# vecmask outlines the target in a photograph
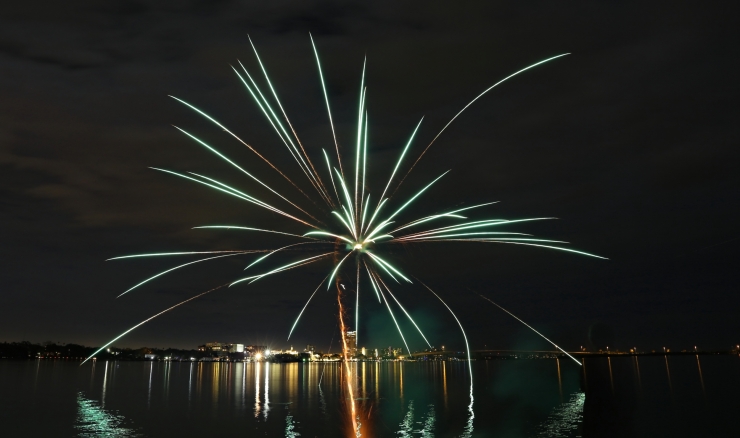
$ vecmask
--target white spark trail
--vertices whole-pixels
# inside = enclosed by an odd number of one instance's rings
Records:
[[[316,59],[321,83],[327,108],[327,111],[330,123],[332,134],[334,140],[337,156],[339,162],[340,168],[340,173],[344,176],[343,170],[341,166],[341,158],[334,125],[333,121],[327,92],[317,49],[311,34],[309,34]],[[328,163],[328,156],[327,158],[327,165]]]
[[[228,286],[231,287],[236,284],[249,280],[251,280],[250,284],[264,277],[287,270],[301,266],[322,257],[333,254],[333,252],[330,252],[310,257],[305,259],[290,263],[265,273],[248,277],[243,278],[235,281]]]
[[[221,128],[253,152],[278,173],[299,191],[308,199],[311,200],[306,193],[279,169],[253,147],[247,143],[216,120],[196,107],[183,100],[171,95],[168,96],[172,98],[194,110]]]
[[[184,130],[176,126],[173,126],[177,129],[208,149],[212,152],[232,165],[238,169],[243,173],[264,187],[299,210],[304,213],[312,217],[311,215],[291,201],[248,172],[228,158],[207,144],[191,134]]]
[[[316,293],[324,283],[327,279],[328,277],[327,275],[317,287],[311,295],[299,314],[296,319],[291,329],[287,338],[287,340],[289,340],[294,330],[297,325],[300,318],[308,306],[308,305]]]
[[[163,169],[152,167],[149,168],[151,169],[159,171],[181,177],[215,189],[222,192],[226,193],[246,201],[264,208],[304,224],[313,228],[319,228],[314,225],[282,211],[246,194],[239,194],[231,190],[227,190],[222,188],[179,173]]]
[[[432,347],[420,328],[418,326],[410,315],[395,296],[385,282],[379,276],[379,281],[389,294],[394,300],[414,326],[422,337],[431,350]]]
[[[80,366],[82,365],[116,341],[120,339],[135,329],[157,317],[177,307],[202,296],[224,287],[228,285],[226,284],[222,285],[202,293],[192,297],[166,309],[163,311],[156,314],[134,326],[124,332],[106,344],[101,347],[82,362],[81,362]]]
[[[201,259],[183,264],[169,269],[152,276],[130,288],[116,297],[118,298],[145,284],[146,283],[168,273],[186,266],[209,260],[240,255],[243,253],[237,253],[235,254],[230,254],[222,255]]]
[[[313,240],[312,238],[295,234],[288,233],[272,230],[262,229],[249,227],[229,225],[216,225],[212,226],[201,226],[191,228],[193,229],[233,229],[242,230],[263,232],[290,236]]]
[[[402,184],[405,179],[410,173],[426,152],[436,140],[457,117],[476,101],[491,90],[507,80],[525,71],[547,62],[571,54],[569,53],[564,53],[538,62],[522,69],[506,77],[493,85],[481,93],[458,112],[442,129],[433,139],[427,147],[425,148],[406,174],[403,180],[399,183],[398,188]]]
[[[574,361],[580,366],[582,366],[582,363],[552,341],[550,340],[531,326],[506,309],[501,306],[490,299],[481,294],[477,294],[482,298],[488,301],[514,318],[523,324],[548,342],[559,350],[565,354]]]
[[[386,305],[387,309],[388,310],[390,314],[405,345],[409,354],[410,355],[411,355],[411,351],[400,328],[396,319],[384,294],[382,289],[380,289],[380,293],[382,297],[383,301]]]
[[[327,204],[331,206],[330,198],[326,192],[325,187],[314,167],[286,113],[269,78],[265,68],[251,39],[249,36],[248,38],[253,49],[257,60],[261,68],[270,89],[283,115],[286,122],[290,128],[296,141],[300,147],[303,157],[305,157],[304,164],[311,174],[314,180],[320,188],[320,193],[324,199],[329,201]],[[285,130],[280,123],[281,127],[285,133]],[[286,137],[290,138],[287,134],[286,132]]]
[[[158,253],[136,254],[135,255],[119,256],[107,259],[105,260],[107,261],[134,258],[147,257],[169,256],[180,255],[206,254],[223,253],[247,253],[266,252],[270,250],[223,250],[221,251],[198,251],[180,252]]]

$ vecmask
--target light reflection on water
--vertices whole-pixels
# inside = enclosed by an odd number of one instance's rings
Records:
[[[148,388],[147,403],[147,407],[150,408],[151,406],[151,398],[152,382],[153,370],[154,362],[150,363],[149,382]]]
[[[556,407],[545,422],[539,426],[539,430],[536,437],[569,437],[574,436],[583,420],[583,411],[585,400],[585,393],[579,392],[572,395],[569,401],[562,404]]]
[[[271,366],[265,365],[265,382],[264,397],[264,401],[263,412],[264,420],[267,421],[268,415],[270,409],[269,402],[269,381],[270,383],[269,377]]]
[[[739,408],[737,396],[740,391],[740,358],[734,357],[689,356],[681,357],[635,357],[587,358],[585,379],[581,380],[580,369],[567,361],[545,360],[504,360],[473,363],[475,403],[471,413],[468,366],[463,362],[356,363],[351,365],[358,384],[357,404],[371,415],[361,420],[370,427],[363,437],[405,436],[518,436],[592,436],[585,432],[603,430],[604,420],[619,418],[620,436],[685,436],[685,432],[705,432],[694,436],[720,436],[732,422]],[[170,436],[227,435],[235,431],[247,436],[297,436],[346,437],[341,364],[103,362],[80,367],[77,362],[51,361],[16,362],[0,361],[0,386],[9,397],[0,397],[0,423],[4,424],[3,436],[20,436],[27,431],[20,426],[33,424],[33,436]],[[664,434],[666,427],[675,424],[675,434]],[[35,421],[42,412],[46,421]],[[687,418],[696,419],[687,423],[679,420]]]
[[[78,416],[76,426],[79,437],[91,437],[106,436],[120,438],[143,436],[132,429],[121,426],[125,418],[104,408],[109,371],[115,364],[105,362],[100,403],[86,398],[82,393],[78,394]],[[257,419],[262,413],[262,420],[266,422],[270,408],[269,396],[270,388],[270,369],[276,368],[273,373],[273,389],[279,390],[283,381],[288,383],[288,399],[296,399],[297,366],[285,366],[256,363],[254,367],[255,379],[255,399],[254,414]],[[585,394],[580,392],[571,396],[569,401],[556,407],[545,422],[539,428],[538,437],[564,437],[575,431],[582,420],[582,416]],[[416,415],[414,401],[409,399],[403,419],[395,435],[408,438],[416,436],[430,438],[435,436],[436,411],[433,403],[426,404],[426,412]],[[232,384],[232,374],[235,364],[217,364],[212,365],[212,402],[217,403],[221,388],[230,396]],[[246,365],[241,364],[241,373],[236,374],[239,378],[233,380],[233,386],[239,393],[232,395],[244,405],[246,390]],[[361,378],[363,391],[361,400],[367,400],[366,381],[372,378],[377,389],[380,381],[377,372],[380,364],[375,364],[373,376],[367,376],[367,364],[361,363],[362,374]],[[302,435],[296,430],[298,423],[289,412],[285,418],[284,437],[293,438]],[[163,388],[163,400],[167,401],[172,370],[172,363],[164,363],[162,372]],[[472,400],[469,406],[470,415],[463,431],[463,436],[472,436],[474,415]],[[398,395],[403,398],[403,364],[393,364],[393,372],[398,371]],[[147,404],[151,406],[154,363],[150,363],[147,390]],[[195,364],[190,363],[188,369],[188,405],[192,399],[192,377]],[[442,363],[443,384],[446,403],[446,364]],[[562,391],[560,368],[558,362],[558,388]],[[326,410],[322,390],[319,386],[322,402],[322,412]],[[264,391],[260,391],[263,367],[264,369]],[[286,411],[292,402],[286,402]]]
[[[285,437],[288,438],[294,438],[300,436],[301,434],[295,431],[296,423],[296,422],[291,415],[287,415],[286,418],[286,422]]]
[[[427,413],[422,421],[414,421],[414,409],[413,400],[411,400],[408,405],[407,412],[403,420],[399,425],[400,429],[397,433],[398,436],[404,438],[409,438],[417,435],[423,438],[430,438],[434,437],[435,412],[433,404],[429,404]]]
[[[108,370],[108,363],[106,360],[105,365],[105,369],[101,399],[101,407],[104,408],[105,406],[105,400],[107,384]]]
[[[172,408],[194,413],[205,409],[212,411],[211,417],[222,415],[224,411],[243,412],[247,410],[247,394],[254,390],[253,418],[275,432],[269,425],[284,421],[284,428],[278,433],[287,437],[300,437],[300,429],[306,426],[309,435],[316,420],[339,424],[343,406],[338,390],[341,386],[342,368],[340,364],[318,364],[222,363],[173,363],[169,362],[127,363],[107,362],[103,364],[102,376],[95,377],[95,367],[91,367],[90,387],[102,384],[100,391],[100,407],[93,411],[101,420],[96,423],[99,431],[112,430],[119,435],[133,432],[128,429],[119,427],[124,417],[104,411],[106,399],[114,399],[118,394],[108,388],[114,378],[114,370],[123,364],[124,370],[146,369],[144,393],[146,410],[152,412]],[[395,404],[401,408],[403,419],[394,435],[430,437],[448,435],[451,427],[457,429],[456,436],[475,437],[475,413],[473,399],[473,388],[469,388],[469,377],[466,363],[431,362],[427,363],[368,363],[363,362],[350,364],[359,390],[355,399],[367,410],[375,410],[374,419],[382,421]],[[457,425],[440,424],[435,407],[437,403],[446,409],[454,409]],[[557,389],[562,393],[563,384],[558,362]],[[272,420],[273,412],[280,405],[286,409],[278,409],[277,419]],[[85,412],[89,411],[94,402],[89,401],[84,406]],[[80,417],[86,415],[80,406]],[[371,432],[368,436],[383,436]],[[279,399],[271,402],[273,395]],[[131,375],[121,378],[128,380]],[[449,403],[450,396],[455,402]]]
[[[95,401],[85,398],[82,393],[78,393],[77,399],[78,413],[76,424],[77,436],[83,438],[93,438],[102,437],[121,438],[136,437],[141,436],[134,430],[120,426],[125,421],[124,417],[107,411]]]

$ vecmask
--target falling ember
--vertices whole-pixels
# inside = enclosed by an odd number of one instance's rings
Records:
[[[535,333],[544,339],[556,348],[562,352],[580,366],[583,364],[566,351],[536,330],[531,326],[510,312],[506,309],[502,307],[488,298],[480,294],[477,294],[482,298],[487,301],[488,301],[520,322],[530,329]]]
[[[270,248],[215,251],[158,252],[125,256],[114,259],[153,258],[205,254],[209,256],[159,272],[125,291],[120,296],[141,289],[164,276],[181,268],[207,265],[199,263],[223,258],[244,259],[248,273],[229,282],[228,286],[244,287],[258,280],[313,264],[333,261],[324,278],[309,297],[292,325],[288,337],[292,335],[313,297],[325,281],[327,289],[336,286],[344,361],[344,371],[352,428],[355,436],[361,436],[363,414],[356,407],[354,382],[346,336],[347,313],[342,301],[344,287],[336,280],[351,269],[355,280],[355,308],[353,324],[359,332],[360,284],[369,285],[374,293],[364,293],[363,298],[375,299],[386,308],[407,350],[412,353],[392,309],[393,302],[411,322],[427,345],[432,345],[390,288],[393,283],[413,283],[386,251],[394,246],[445,241],[471,244],[490,243],[549,249],[598,258],[604,257],[565,247],[566,242],[536,238],[529,234],[512,231],[511,227],[525,222],[555,219],[548,217],[516,219],[492,218],[468,218],[496,202],[422,212],[414,210],[416,199],[432,194],[450,170],[426,182],[422,189],[405,198],[398,198],[395,194],[429,148],[465,110],[498,85],[531,69],[567,55],[562,54],[539,61],[515,72],[486,89],[466,105],[443,127],[410,165],[406,158],[421,127],[423,117],[412,130],[398,159],[387,170],[388,178],[378,182],[368,180],[368,124],[366,63],[363,63],[358,95],[357,128],[353,135],[354,153],[349,160],[354,166],[343,162],[317,48],[311,36],[311,43],[316,61],[336,154],[304,146],[286,112],[251,39],[255,58],[267,86],[259,85],[242,62],[232,69],[293,160],[294,169],[280,169],[260,152],[205,112],[184,100],[172,96],[175,100],[201,115],[262,160],[248,163],[253,166],[267,166],[278,181],[287,180],[291,185],[277,190],[270,179],[257,178],[253,173],[230,159],[228,155],[185,130],[175,127],[193,144],[211,156],[223,161],[250,184],[249,189],[228,185],[214,178],[192,172],[152,168],[159,172],[185,180],[238,200],[251,209],[258,209],[275,214],[275,229],[254,228],[245,224],[199,226],[197,230],[226,230],[233,233],[264,233],[294,240],[289,244],[275,242]],[[107,346],[149,321],[179,306],[218,289],[216,288],[190,298],[160,312],[127,330],[109,342]],[[462,325],[445,301],[422,282],[418,281],[438,298],[455,319],[462,331],[469,357],[469,348]],[[471,374],[470,412],[466,435],[472,433],[473,398]],[[305,232],[297,233],[287,225],[298,226]],[[383,187],[378,197],[370,190]]]
[[[353,436],[361,437],[360,423],[355,400],[354,380],[350,366],[350,353],[346,338],[347,328],[344,321],[344,308],[342,304],[342,298],[343,294],[337,280],[336,286],[337,295],[339,327],[340,327],[342,341],[343,361],[345,372],[343,377],[347,392],[347,398],[350,408],[348,412],[350,421],[349,422],[352,426]]]

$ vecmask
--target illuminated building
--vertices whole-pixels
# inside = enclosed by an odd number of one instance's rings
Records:
[[[244,353],[245,349],[244,348],[244,344],[229,344],[228,352],[233,353]]]
[[[198,351],[207,352],[219,352],[223,350],[223,347],[221,343],[215,342],[211,342],[204,345],[202,345],[198,346]]]
[[[403,354],[403,348],[399,347],[400,348],[393,348],[389,346],[382,351],[384,357],[389,358],[394,358],[398,356]]]
[[[356,339],[356,331],[347,331],[345,335],[346,343],[348,351],[349,356],[355,356],[357,352]]]
[[[214,342],[210,342],[203,345],[198,346],[198,351],[206,353],[214,360],[243,360],[245,356],[245,348],[244,344],[234,344]]]

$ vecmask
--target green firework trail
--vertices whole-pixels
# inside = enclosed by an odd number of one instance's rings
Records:
[[[522,222],[550,220],[555,218],[467,218],[493,205],[495,201],[459,208],[441,209],[437,211],[416,211],[418,198],[432,197],[448,171],[424,183],[422,189],[405,198],[395,195],[429,148],[466,109],[497,86],[529,70],[568,55],[560,54],[531,64],[502,79],[479,94],[449,120],[409,166],[408,157],[413,151],[423,118],[414,126],[397,159],[386,169],[374,169],[369,159],[369,111],[367,107],[367,59],[363,61],[356,116],[357,126],[351,142],[355,146],[343,156],[317,47],[311,36],[311,43],[326,111],[333,150],[306,147],[291,122],[254,44],[250,42],[265,85],[260,86],[254,76],[240,61],[232,69],[293,161],[292,168],[281,169],[266,159],[256,146],[246,142],[204,111],[180,98],[171,97],[214,124],[259,158],[252,166],[266,165],[278,179],[288,181],[290,193],[277,191],[269,178],[256,178],[253,171],[235,162],[222,150],[177,127],[191,143],[228,164],[245,179],[241,188],[225,184],[212,177],[185,171],[151,168],[211,189],[215,195],[226,195],[246,202],[249,208],[266,211],[278,215],[275,229],[255,228],[248,224],[196,226],[197,230],[223,230],[239,233],[265,233],[295,240],[287,246],[283,241],[268,248],[203,251],[166,251],[117,257],[112,259],[157,258],[202,255],[208,256],[155,273],[122,293],[119,297],[141,289],[171,273],[187,267],[209,265],[202,262],[227,258],[248,258],[244,275],[230,280],[226,287],[244,287],[266,277],[285,273],[315,263],[327,264],[326,276],[313,291],[290,328],[288,339],[295,332],[311,301],[322,285],[338,287],[340,278],[355,279],[355,326],[358,320],[361,299],[376,300],[386,308],[409,354],[411,350],[393,311],[393,306],[410,321],[425,344],[432,346],[423,331],[388,285],[394,283],[421,286],[433,294],[451,313],[464,335],[461,322],[440,296],[419,280],[416,284],[400,265],[385,253],[394,246],[440,242],[457,242],[463,245],[486,243],[524,246],[565,252],[595,258],[605,257],[566,247],[567,242],[536,238],[528,234],[513,231],[512,227]],[[85,362],[111,344],[147,322],[180,306],[223,287],[219,286],[180,302],[127,329],[88,358]],[[371,194],[376,182],[368,178],[371,169],[377,174],[387,169],[388,178],[378,182],[380,196]],[[360,295],[361,282],[367,286]],[[297,251],[301,253],[298,257],[289,256]],[[294,232],[300,226],[304,231]]]

